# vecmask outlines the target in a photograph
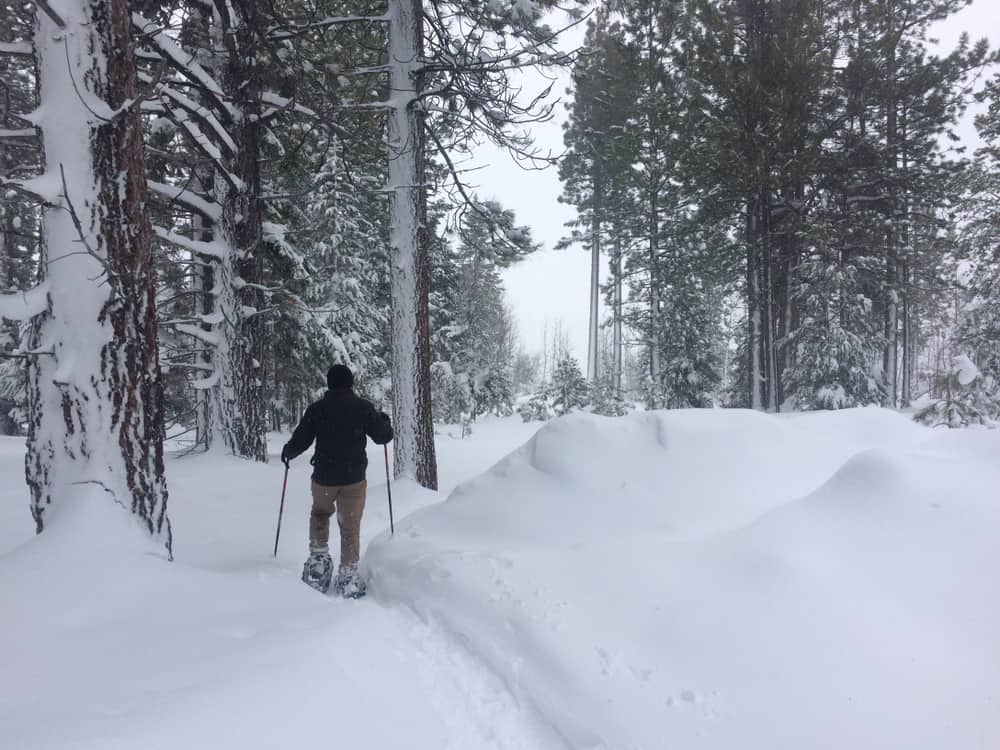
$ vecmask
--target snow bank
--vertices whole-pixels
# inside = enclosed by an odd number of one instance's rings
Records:
[[[459,487],[445,503],[417,512],[398,525],[395,539],[377,539],[366,556],[374,594],[385,604],[402,603],[447,630],[471,654],[489,664],[520,702],[534,710],[569,747],[623,748],[983,748],[1000,746],[1000,714],[996,707],[1000,620],[1000,470],[971,447],[982,443],[972,432],[956,445],[896,414],[869,409],[776,418],[752,412],[711,411],[638,414],[616,420],[576,415],[547,424],[532,440],[480,477]]]

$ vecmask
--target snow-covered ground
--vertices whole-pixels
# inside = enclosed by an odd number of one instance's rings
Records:
[[[131,518],[107,501],[59,512],[47,533],[34,538],[23,481],[23,442],[0,438],[0,747],[105,749],[202,748],[244,750],[313,747],[462,749],[635,748],[996,750],[1000,743],[1000,435],[995,431],[930,431],[892,412],[873,409],[777,417],[742,411],[685,411],[637,414],[617,420],[576,414],[538,427],[515,419],[485,421],[465,440],[439,435],[442,493],[395,484],[396,535],[390,539],[381,450],[372,447],[364,541],[371,596],[355,603],[318,595],[299,583],[308,514],[308,461],[293,464],[277,561],[271,557],[282,473],[280,464],[261,466],[217,455],[172,459],[168,465],[176,561],[167,565],[129,526]]]

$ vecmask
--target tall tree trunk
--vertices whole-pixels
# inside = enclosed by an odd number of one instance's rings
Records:
[[[661,309],[661,282],[658,271],[659,238],[658,234],[659,222],[656,196],[650,190],[648,256],[650,280],[649,307],[649,329],[648,333],[649,349],[650,401],[649,408],[659,408],[663,403],[663,399],[657,397],[662,394],[660,351],[659,320]]]
[[[203,338],[195,338],[195,346],[198,351],[194,358],[202,372],[221,372],[215,347],[207,345],[206,340],[218,339],[226,317],[218,307],[216,298],[217,258],[192,252],[193,270],[193,289],[196,293],[195,312],[202,319],[199,325]],[[195,410],[196,444],[203,452],[212,450],[217,435],[226,446],[236,441],[225,439],[221,414],[222,399],[220,393],[223,379],[220,374],[195,381]],[[191,48],[210,49],[220,36],[218,27],[213,23],[211,7],[195,3],[183,20],[181,36]],[[218,196],[216,171],[209,162],[203,161],[192,168],[194,186],[201,194],[224,199],[225,192]],[[216,222],[198,213],[193,213],[191,219],[194,240],[211,244],[220,230]],[[220,62],[212,55],[206,62],[217,77],[220,72]],[[223,183],[219,189],[226,191]]]
[[[600,191],[603,189],[599,180],[594,180],[594,191],[591,221],[591,276],[590,281],[587,375],[589,382],[596,383],[599,376],[599,313],[599,288],[601,241],[601,202]]]
[[[910,226],[910,201],[908,172],[909,166],[909,156],[906,144],[908,140],[906,110],[904,106],[900,112],[899,123],[902,145],[900,149],[900,163],[902,175],[907,182],[901,193],[904,221],[902,230],[900,267],[898,275],[901,298],[902,372],[900,395],[900,404],[905,407],[909,406],[912,398],[912,377],[914,366],[911,311],[910,299],[913,292],[911,285],[911,269],[910,258],[913,253],[911,245],[913,238]]]
[[[390,241],[391,248],[390,289],[392,304],[392,367],[395,426],[395,475],[412,477],[423,487],[437,489],[437,475],[430,393],[430,370],[428,237],[426,224],[425,147],[425,119],[419,98],[423,85],[420,69],[423,63],[423,8],[420,0],[389,0],[389,84],[393,96],[388,118],[388,148],[389,188],[392,194]]]
[[[767,337],[766,342],[767,364],[766,378],[767,388],[767,402],[769,411],[776,412],[780,410],[779,396],[780,390],[780,372],[778,366],[778,331],[777,327],[780,309],[776,292],[776,281],[775,277],[776,263],[772,245],[774,238],[771,229],[770,220],[767,224],[768,232],[764,238],[765,242],[764,247],[765,251],[764,264],[766,275],[766,301]],[[770,208],[765,209],[770,213]]]
[[[760,264],[758,240],[758,228],[759,212],[754,200],[747,205],[745,223],[746,245],[747,323],[747,368],[749,383],[748,401],[752,409],[760,410],[764,409],[763,388],[764,374],[760,271]]]
[[[750,404],[753,409],[778,411],[778,381],[776,347],[776,312],[771,244],[772,238],[770,223],[770,192],[766,187],[762,187],[755,198],[748,203],[746,224],[747,246],[748,352],[748,370],[750,377]]]
[[[899,162],[898,133],[898,113],[896,89],[896,48],[893,42],[888,51],[886,78],[888,92],[886,105],[886,127],[887,159],[889,191],[889,226],[886,236],[884,338],[883,370],[886,378],[887,405],[895,409],[898,402],[898,349],[899,345],[898,328],[899,234],[894,224],[899,206],[899,190],[896,185]],[[891,39],[895,32],[895,1],[888,0],[885,11],[887,22],[886,39]]]
[[[230,172],[236,179],[235,184],[226,177],[216,174],[217,195],[221,196],[222,216],[220,235],[226,250],[216,269],[215,285],[221,334],[216,356],[220,380],[214,389],[217,409],[214,414],[226,445],[235,455],[267,462],[266,409],[263,373],[264,349],[262,316],[265,300],[261,286],[263,281],[263,223],[259,158],[263,136],[262,113],[262,73],[257,62],[257,48],[262,42],[260,31],[265,25],[264,19],[257,16],[255,3],[242,3],[222,16],[222,34],[227,56],[223,81],[236,115],[232,134],[236,149],[229,159]]]
[[[212,337],[213,325],[207,322],[215,309],[215,258],[192,253],[192,260],[197,264],[194,270],[194,289],[197,293],[195,305],[197,313],[203,318],[200,328],[206,337]],[[215,417],[215,389],[211,387],[196,387],[195,392],[196,407],[196,442],[200,449],[206,451],[211,450],[218,426]],[[213,239],[213,227],[198,214],[191,217],[195,240],[210,243]],[[213,367],[214,352],[199,339],[195,341],[199,351],[195,358],[204,371],[210,371]],[[214,177],[209,175],[207,181],[200,181],[203,192],[210,195],[213,190]]]
[[[142,134],[137,107],[119,108],[136,99],[138,91],[128,3],[124,0],[80,0],[58,6],[64,29],[46,13],[37,13],[35,39],[42,106],[40,122],[49,184],[62,185],[43,212],[42,267],[48,289],[48,309],[33,322],[32,347],[45,352],[32,361],[29,374],[29,428],[26,479],[31,491],[31,509],[39,533],[49,522],[54,507],[104,502],[105,494],[139,518],[143,527],[170,550],[171,539],[163,465],[163,392],[159,374],[150,224],[147,216]]]
[[[616,396],[620,397],[622,393],[622,373],[623,363],[622,359],[623,341],[622,310],[623,305],[622,286],[622,251],[620,234],[616,233],[614,243],[613,268],[614,300],[613,323],[613,385]]]
[[[660,232],[659,192],[655,174],[655,165],[659,164],[661,154],[657,146],[659,131],[659,114],[655,97],[655,83],[658,78],[655,44],[657,25],[653,11],[646,15],[647,79],[650,88],[646,119],[649,150],[647,195],[648,251],[650,293],[649,298],[650,312],[648,337],[649,341],[650,408],[657,408],[664,404],[662,383],[661,348],[659,318],[661,313],[662,283],[659,272]]]

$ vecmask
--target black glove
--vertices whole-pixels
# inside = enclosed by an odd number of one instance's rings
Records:
[[[386,412],[382,411],[379,414],[380,418],[386,421],[390,421],[390,417]]]
[[[281,459],[282,463],[288,468],[292,457],[289,455],[287,446],[282,448],[280,460]]]

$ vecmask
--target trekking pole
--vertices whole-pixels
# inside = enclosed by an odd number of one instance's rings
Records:
[[[274,557],[276,558],[278,547],[278,543],[280,535],[281,521],[283,512],[283,508],[287,485],[287,481],[289,470],[289,464],[285,463],[286,469],[284,474],[284,478],[280,505],[274,548]]]
[[[388,498],[390,522],[391,535],[394,535],[394,526],[391,493],[388,451],[388,444],[384,444],[385,456],[386,482]]]

